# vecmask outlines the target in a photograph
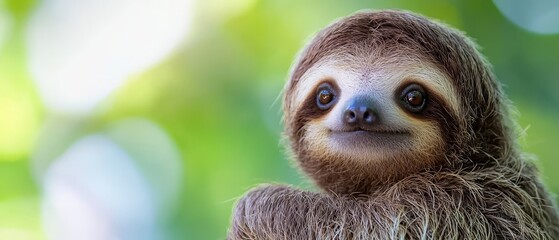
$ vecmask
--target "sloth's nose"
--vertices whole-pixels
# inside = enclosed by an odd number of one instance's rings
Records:
[[[363,96],[358,96],[351,100],[343,114],[343,119],[344,123],[350,126],[355,127],[366,127],[371,126],[378,122],[378,117],[377,113],[374,108],[372,101],[367,98]]]

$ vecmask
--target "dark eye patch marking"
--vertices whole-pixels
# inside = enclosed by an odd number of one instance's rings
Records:
[[[303,127],[310,121],[318,118],[325,115],[331,111],[339,98],[341,93],[339,87],[332,79],[328,79],[320,82],[308,95],[302,103],[298,109],[295,115],[294,127],[293,129],[295,134],[294,135],[297,139],[297,141],[301,139],[303,135]],[[321,88],[325,83],[328,84],[332,91],[335,95],[333,100],[329,104],[329,108],[321,108],[317,103],[317,94],[322,90]]]
[[[441,129],[441,133],[446,146],[453,146],[456,141],[457,132],[459,131],[459,119],[457,115],[453,113],[452,109],[444,97],[443,97],[435,91],[432,91],[429,87],[418,84],[411,81],[406,81],[394,92],[395,100],[399,106],[403,108],[405,113],[414,118],[426,121],[431,121],[437,123]],[[421,110],[417,112],[411,112],[400,103],[402,100],[402,92],[406,90],[409,86],[415,84],[419,85],[428,96],[428,98],[425,102]]]

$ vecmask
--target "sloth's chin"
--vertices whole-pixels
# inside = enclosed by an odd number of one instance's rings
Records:
[[[406,139],[410,137],[410,133],[406,131],[394,130],[370,130],[356,129],[358,130],[344,131],[330,131],[329,137],[339,145],[346,147],[367,147],[384,146],[382,147],[400,145],[405,142]]]

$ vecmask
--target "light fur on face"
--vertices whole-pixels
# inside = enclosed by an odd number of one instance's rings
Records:
[[[360,161],[377,161],[402,156],[401,151],[410,154],[417,152],[435,154],[443,144],[441,135],[441,131],[436,122],[416,118],[407,113],[398,104],[396,94],[399,87],[413,82],[424,86],[435,94],[442,96],[455,115],[460,116],[460,107],[458,95],[448,77],[435,66],[415,55],[374,56],[368,55],[355,57],[346,55],[337,54],[320,61],[303,75],[294,91],[291,109],[297,109],[311,95],[315,95],[317,86],[322,82],[326,80],[335,82],[340,90],[338,101],[327,114],[319,118],[310,120],[304,130],[304,143],[312,154],[321,155],[337,155],[349,159]],[[339,130],[343,128],[342,116],[349,101],[358,95],[366,95],[375,99],[380,118],[393,129],[402,129],[410,132],[412,136],[404,141],[392,141],[390,146],[383,144],[364,146],[358,143],[354,145],[342,145],[330,136],[330,132]]]

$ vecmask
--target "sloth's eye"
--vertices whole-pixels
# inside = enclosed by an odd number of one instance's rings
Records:
[[[321,104],[325,105],[331,102],[332,101],[334,96],[333,95],[328,89],[321,89],[318,95],[318,100],[320,103]]]
[[[317,105],[320,109],[325,110],[331,107],[333,104],[336,97],[335,92],[332,86],[328,83],[322,83],[317,89],[316,101]]]
[[[425,92],[421,86],[417,84],[411,84],[405,88],[402,93],[401,98],[402,101],[405,108],[412,112],[416,113],[421,111],[424,107],[427,99],[427,96]]]
[[[406,101],[413,107],[419,107],[423,104],[424,100],[423,94],[420,91],[416,90],[411,90],[413,91],[409,91],[406,95]]]

